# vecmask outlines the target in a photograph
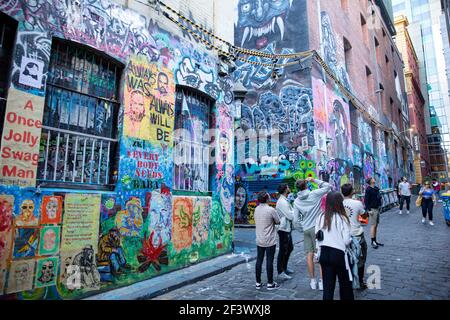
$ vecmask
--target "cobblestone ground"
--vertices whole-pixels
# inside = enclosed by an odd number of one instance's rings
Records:
[[[435,217],[435,226],[421,223],[421,213],[412,200],[413,209],[411,214],[398,215],[398,207],[382,214],[377,239],[386,245],[375,250],[369,246],[368,257],[366,267],[372,266],[379,267],[381,275],[380,289],[371,289],[360,292],[355,289],[355,299],[360,300],[384,300],[388,299],[409,300],[435,300],[450,299],[450,228],[445,223],[442,211],[442,205],[438,204],[434,211]],[[294,237],[295,244],[289,265],[295,272],[293,280],[279,281],[282,287],[278,290],[269,292],[265,288],[260,291],[254,290],[255,279],[254,275],[255,261],[240,265],[226,272],[157,297],[154,299],[167,300],[229,300],[322,300],[322,293],[317,290],[313,291],[309,287],[305,257],[303,249],[303,236],[297,233]],[[366,238],[369,242],[369,228],[365,227]],[[336,288],[335,299],[339,299],[338,287]],[[263,281],[265,281],[265,272],[263,268]]]

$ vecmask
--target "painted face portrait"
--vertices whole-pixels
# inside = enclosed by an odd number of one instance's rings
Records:
[[[287,15],[292,4],[292,2],[288,0],[240,0],[238,4],[238,28],[243,30],[235,33],[239,35],[235,42],[245,47],[252,46],[256,46],[257,49],[264,47],[268,44],[269,39],[280,40],[284,40],[286,27],[285,24]]]
[[[243,187],[239,187],[236,192],[235,199],[235,205],[236,209],[241,210],[242,210],[245,204],[246,198],[246,192],[244,188]]]
[[[35,219],[34,214],[35,206],[34,201],[28,199],[23,201],[20,207],[20,213],[18,219],[18,225],[24,225],[28,224],[33,223],[36,221],[36,217]]]
[[[144,97],[142,93],[138,91],[134,91],[131,93],[129,111],[128,115],[130,119],[131,120],[135,122],[141,122],[145,116],[145,104]]]
[[[39,281],[42,283],[47,283],[52,282],[55,276],[54,269],[54,265],[53,261],[49,260],[50,261],[45,261],[42,265],[41,270],[41,274],[39,278]]]
[[[21,263],[17,265],[16,266],[14,270],[14,278],[16,282],[16,287],[19,288],[23,287],[28,281],[30,276],[29,271],[29,267],[27,263]]]
[[[44,235],[44,249],[49,251],[53,249],[55,245],[56,241],[56,233],[51,229],[50,229],[46,231]]]
[[[229,149],[229,142],[227,136],[221,136],[219,141],[221,153],[226,155],[228,153]]]
[[[227,213],[231,212],[232,195],[226,184],[225,184],[221,187],[220,193],[221,201]]]
[[[162,73],[159,73],[158,75],[157,82],[158,92],[159,90],[160,94],[164,96],[167,95],[168,91],[169,80],[166,74]]]
[[[58,205],[58,200],[55,198],[51,198],[49,202],[47,203],[46,208],[46,212],[48,219],[53,220],[57,218],[58,209],[59,203]]]

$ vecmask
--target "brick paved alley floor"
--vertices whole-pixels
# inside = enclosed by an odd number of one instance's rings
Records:
[[[370,266],[379,266],[381,273],[381,288],[368,290],[361,292],[355,290],[355,299],[360,300],[384,300],[388,299],[409,300],[435,300],[450,299],[450,228],[445,223],[442,211],[442,204],[438,204],[434,211],[435,226],[421,224],[421,213],[412,200],[413,209],[410,215],[398,215],[398,207],[382,214],[377,239],[386,245],[375,250],[369,247],[366,269]],[[260,291],[254,290],[255,279],[254,275],[255,261],[246,264],[242,264],[228,271],[154,298],[161,300],[308,300],[322,300],[322,295],[320,291],[314,291],[309,288],[305,257],[303,249],[303,236],[296,232],[294,249],[289,265],[295,272],[294,279],[286,281],[279,281],[282,287],[278,290],[269,292],[265,288]],[[370,240],[369,228],[365,227],[366,240]],[[338,287],[336,288],[335,299],[339,299]],[[266,281],[264,268],[262,281]]]

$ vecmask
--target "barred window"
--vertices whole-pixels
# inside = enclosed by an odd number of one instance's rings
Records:
[[[40,147],[40,155],[38,171],[38,181],[44,186],[66,186],[78,187],[107,188],[111,189],[116,181],[117,167],[116,155],[117,147],[117,116],[119,108],[118,92],[122,66],[110,58],[92,49],[54,38],[53,42],[46,91],[43,125]]]
[[[183,191],[209,192],[209,174],[210,170],[209,155],[209,131],[211,120],[211,111],[214,101],[210,98],[196,90],[179,86],[176,90],[175,121],[175,129],[177,133],[174,140],[174,189]]]

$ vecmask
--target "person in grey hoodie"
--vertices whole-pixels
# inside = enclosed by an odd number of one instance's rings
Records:
[[[304,243],[308,270],[310,277],[310,286],[313,290],[317,289],[317,281],[315,277],[314,260],[314,255],[316,251],[315,232],[315,226],[317,217],[322,213],[321,206],[322,198],[333,189],[329,183],[311,178],[307,178],[306,180],[298,180],[296,183],[296,187],[298,192],[297,197],[294,203],[294,219],[296,224],[300,223],[301,228],[303,229],[304,237]],[[312,191],[308,190],[308,183],[313,181],[318,184],[319,189]],[[322,275],[319,284],[319,289],[323,291]]]

